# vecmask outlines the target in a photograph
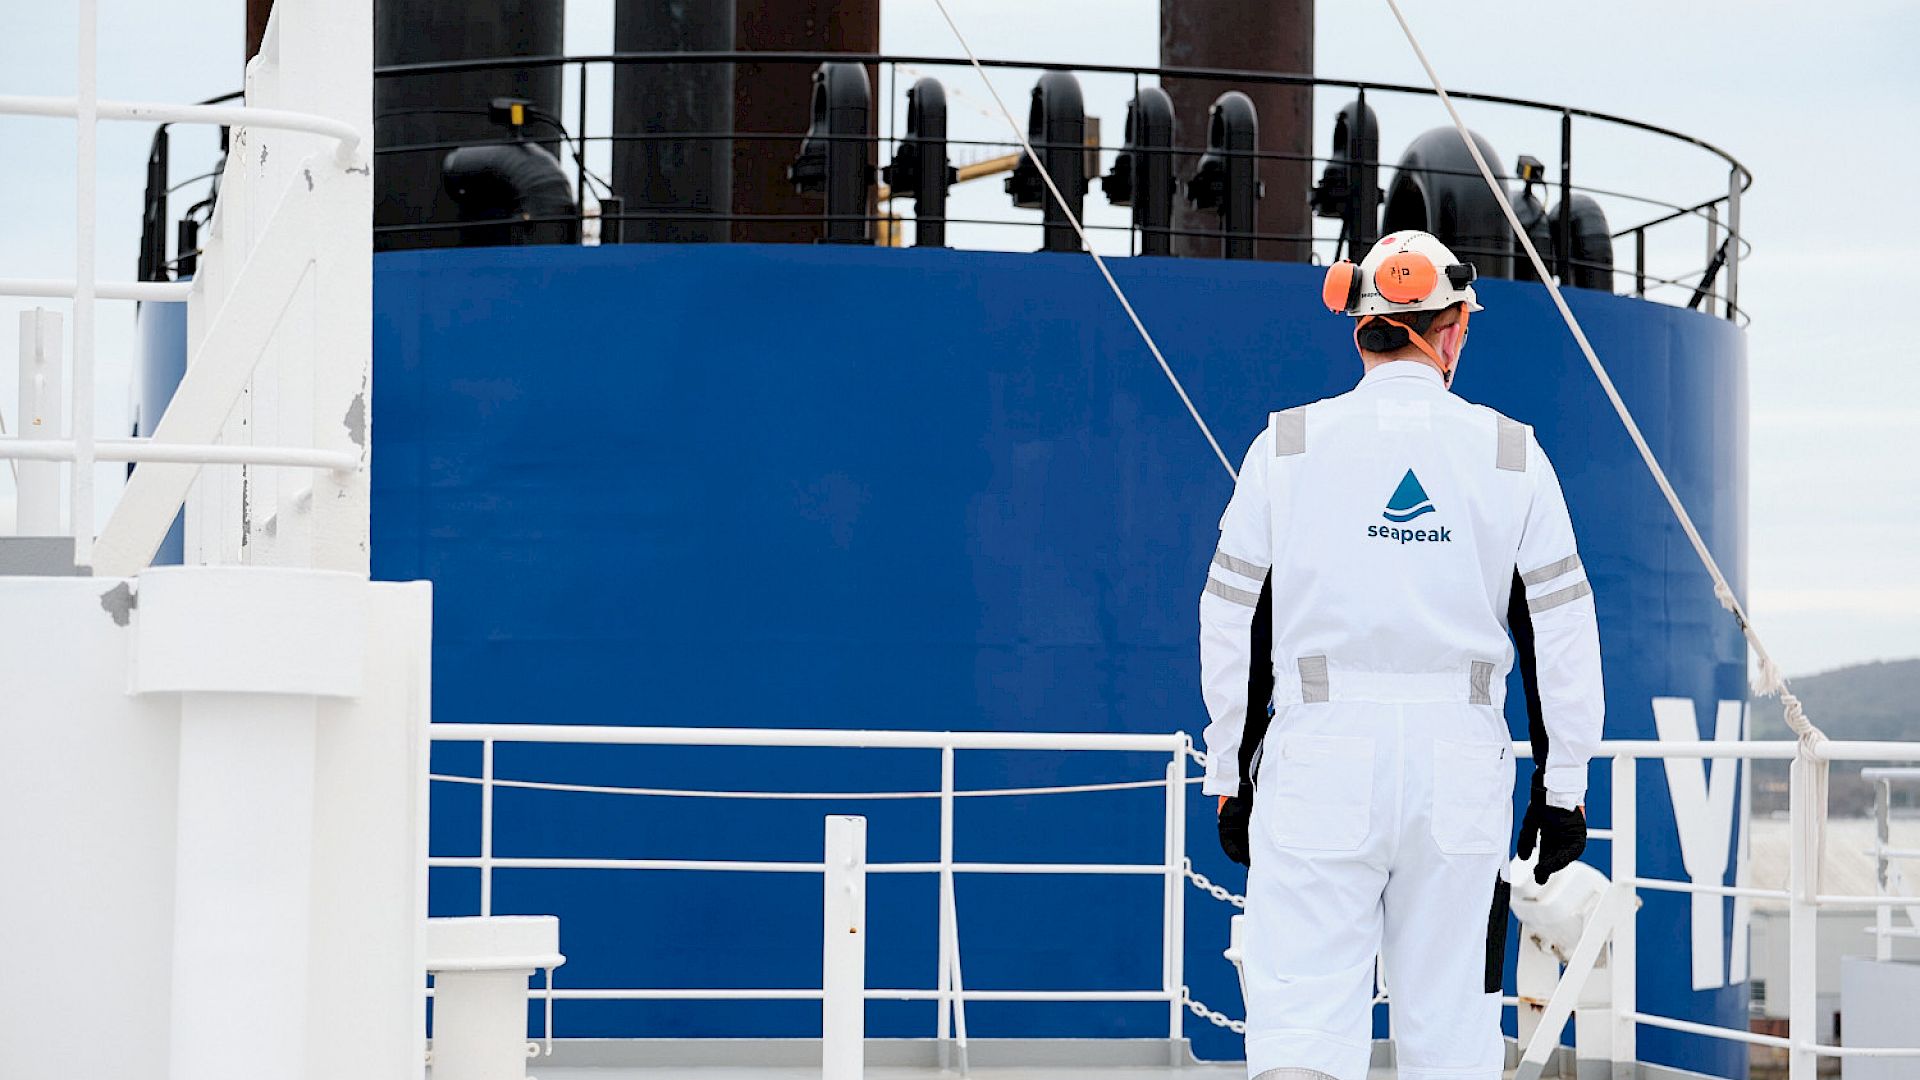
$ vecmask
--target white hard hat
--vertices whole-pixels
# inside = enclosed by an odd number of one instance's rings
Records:
[[[1469,311],[1481,311],[1472,283],[1477,275],[1472,264],[1459,261],[1449,249],[1430,233],[1403,229],[1380,239],[1358,266],[1344,260],[1329,267],[1323,287],[1323,300],[1331,311],[1359,317],[1443,310],[1463,301]]]

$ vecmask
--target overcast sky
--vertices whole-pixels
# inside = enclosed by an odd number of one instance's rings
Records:
[[[1751,606],[1759,627],[1790,674],[1920,651],[1920,363],[1902,295],[1875,286],[1902,280],[1912,211],[1896,200],[1920,179],[1920,147],[1908,136],[1920,112],[1920,78],[1908,54],[1920,34],[1920,5],[1894,0],[1831,0],[1819,4],[1722,0],[1618,0],[1605,4],[1533,0],[1409,0],[1404,6],[1442,75],[1453,87],[1560,102],[1629,116],[1701,136],[1742,158],[1758,177],[1742,211],[1755,253],[1742,269],[1742,306],[1749,310],[1752,401]],[[195,101],[237,87],[241,68],[242,0],[101,0],[101,95]],[[982,56],[1150,65],[1158,60],[1157,0],[947,0]],[[0,117],[0,276],[70,276],[73,264],[72,123]],[[1382,1],[1321,0],[1315,66],[1321,75],[1415,84],[1423,78]],[[1725,183],[1709,157],[1581,128],[1579,182],[1658,195],[1704,198]],[[0,94],[71,94],[74,35],[70,5],[14,2],[0,38]],[[98,256],[103,277],[133,276],[149,127],[119,124],[101,127]],[[133,305],[102,305],[97,422],[103,434],[127,429],[133,349]],[[883,0],[883,50],[953,56],[958,52],[931,0]],[[1463,110],[1506,159],[1529,152],[1552,165],[1558,148],[1554,123],[1495,108]],[[1000,141],[1008,136],[977,82],[961,72],[941,72],[953,97],[955,137]],[[1433,101],[1379,102],[1384,158],[1445,117]],[[571,0],[568,50],[610,50],[612,0]],[[0,299],[0,412],[14,428],[19,302]],[[1090,113],[1103,119],[1107,143],[1119,142],[1130,81],[1083,79]],[[1696,227],[1654,240],[1655,265],[1675,273],[1704,265],[1705,233]],[[958,192],[954,211],[1011,216],[996,182]],[[1326,91],[1317,98],[1317,153],[1326,153],[1331,114],[1346,96]],[[1021,110],[1032,75],[1010,72],[995,84]],[[176,180],[212,148],[175,140]],[[0,530],[12,525],[12,481],[0,469]],[[956,244],[1000,244],[1004,229],[953,234]],[[1124,222],[1096,193],[1088,201],[1091,222]],[[113,498],[116,469],[102,467],[102,500]],[[1007,246],[1032,246],[1025,230]]]

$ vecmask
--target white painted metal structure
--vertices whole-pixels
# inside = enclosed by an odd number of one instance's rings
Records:
[[[60,313],[37,308],[23,314],[20,327],[18,417],[22,456],[34,449],[58,444],[63,426],[60,411],[63,400],[62,321]],[[57,465],[23,461],[14,466],[16,489],[16,533],[22,536],[54,536],[60,532],[60,477]]]
[[[550,986],[552,970],[566,961],[560,950],[560,920],[549,915],[428,919],[426,971],[435,980],[433,1062],[438,1075],[463,1080],[525,1080],[528,1055],[526,987],[535,970],[546,969]]]
[[[45,521],[43,470],[28,466],[37,497],[28,520],[38,535],[71,535],[76,563],[102,576],[131,576],[146,567],[182,505],[188,504],[188,562],[367,571],[367,461],[371,344],[371,5],[294,0],[278,7],[246,77],[246,107],[103,101],[96,96],[96,0],[79,0],[78,92],[72,97],[0,96],[0,115],[72,117],[77,129],[74,279],[0,279],[0,295],[72,298],[71,419],[64,439],[41,427],[0,439],[0,459],[68,463],[69,521],[64,530]],[[95,269],[95,126],[104,121],[230,125],[231,147],[197,275],[192,283],[100,282]],[[100,440],[94,431],[96,305],[102,298],[188,304],[189,367],[172,403],[149,440]],[[28,315],[21,336],[33,336],[41,381],[28,388],[23,366],[23,403],[58,413],[58,321]],[[139,461],[112,515],[96,533],[92,485],[95,461]]]
[[[24,322],[22,388],[29,430],[0,440],[0,456],[20,465],[29,530],[70,537],[79,577],[0,577],[0,839],[17,885],[0,892],[0,947],[18,978],[0,979],[0,1077],[71,1076],[190,1080],[419,1076],[424,1062],[425,757],[429,694],[430,593],[425,585],[368,582],[368,395],[371,348],[371,13],[369,0],[281,0],[248,72],[245,108],[100,101],[96,95],[96,0],[78,0],[77,93],[65,98],[0,97],[0,114],[73,118],[77,150],[74,278],[0,281],[0,293],[72,298],[70,368],[62,371],[58,319],[32,311]],[[100,282],[95,269],[95,126],[103,120],[231,125],[231,151],[196,279],[190,284]],[[99,440],[94,430],[96,303],[110,298],[188,304],[189,369],[151,440]],[[140,462],[108,521],[94,528],[93,464],[114,459]],[[189,538],[186,566],[150,569],[154,551],[184,504]],[[58,472],[65,465],[70,520],[58,522]],[[62,374],[71,390],[71,421],[59,430]]]
[[[860,1080],[864,1067],[865,1014],[866,914],[866,818],[854,816],[830,816],[826,818],[823,883],[823,951],[822,1080]]]
[[[940,1004],[935,1038],[966,1046],[965,1007],[971,1001],[1165,1001],[1169,1011],[1168,1039],[1179,1040],[1184,1008],[1224,1026],[1234,1022],[1188,997],[1184,985],[1184,878],[1233,904],[1241,901],[1193,873],[1187,860],[1183,785],[1198,782],[1188,765],[1199,758],[1186,735],[742,729],[439,724],[430,733],[435,742],[480,744],[480,776],[434,775],[434,782],[479,785],[481,813],[478,855],[432,858],[431,866],[478,869],[482,912],[491,914],[493,870],[590,869],[620,872],[724,871],[744,874],[828,872],[830,860],[767,861],[498,857],[493,854],[494,794],[499,787],[637,797],[665,795],[795,799],[923,798],[939,800],[940,859],[933,863],[866,863],[866,873],[920,873],[940,875],[939,978],[934,989],[863,987],[864,999],[933,1000]],[[1788,902],[1795,972],[1813,970],[1815,917],[1820,909],[1889,909],[1913,903],[1911,896],[1823,894],[1818,874],[1826,816],[1825,779],[1832,761],[1920,762],[1920,742],[1756,742],[1663,740],[1606,742],[1598,758],[1612,766],[1612,828],[1592,831],[1593,840],[1612,844],[1613,872],[1566,956],[1566,971],[1529,1026],[1536,1033],[1520,1075],[1537,1075],[1584,991],[1600,1013],[1579,1018],[1595,1035],[1586,1044],[1610,1055],[1616,1078],[1635,1076],[1637,1033],[1642,1025],[1789,1050],[1793,1080],[1811,1079],[1819,1057],[1920,1057],[1920,1048],[1864,1048],[1816,1043],[1811,979],[1795,978],[1790,1035],[1785,1038],[1696,1023],[1640,1011],[1636,992],[1640,890]],[[1166,885],[1162,935],[1155,945],[1161,956],[1162,986],[1135,990],[967,990],[963,985],[952,882],[956,874],[1142,874],[1160,876]],[[941,753],[943,786],[937,791],[844,793],[689,791],[574,784],[496,776],[495,748],[502,743],[923,749]],[[1791,760],[1792,879],[1785,890],[1644,877],[1637,871],[1640,763],[1690,759]],[[1116,787],[1160,787],[1166,804],[1162,861],[1136,864],[957,862],[952,855],[954,800],[1003,794],[1067,794]],[[1146,751],[1169,755],[1164,779],[1015,791],[965,791],[953,787],[953,756],[969,750]],[[829,995],[822,989],[559,987],[552,995],[559,1000],[823,999]],[[1605,977],[1604,991],[1588,978],[1598,967]],[[1515,743],[1516,756],[1530,756],[1528,744]]]
[[[1876,892],[1882,896],[1906,898],[1912,901],[1900,907],[1908,923],[1904,927],[1895,925],[1895,905],[1877,906],[1874,930],[1877,960],[1884,962],[1892,960],[1894,939],[1902,937],[1920,937],[1920,898],[1909,885],[1902,867],[1903,863],[1920,861],[1920,850],[1898,848],[1891,845],[1892,791],[1894,784],[1920,784],[1920,767],[1882,767],[1862,770],[1863,778],[1874,784],[1876,796],[1874,821],[1876,826],[1872,852],[1875,862]]]

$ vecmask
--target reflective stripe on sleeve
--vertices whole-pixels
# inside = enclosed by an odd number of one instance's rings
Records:
[[[1529,613],[1538,614],[1566,604],[1591,594],[1591,587],[1589,582],[1583,580],[1571,586],[1528,600]]]
[[[1232,587],[1210,577],[1207,582],[1204,591],[1236,604],[1251,608],[1257,607],[1259,599],[1258,594]]]
[[[1530,586],[1544,583],[1581,567],[1581,559],[1577,553],[1565,558],[1530,571],[1522,571],[1521,576],[1523,583]]]
[[[1214,564],[1241,576],[1258,581],[1264,579],[1268,571],[1267,567],[1237,558],[1222,551],[1217,551],[1212,560]]]
[[[1525,472],[1527,463],[1526,426],[1503,416],[1498,419],[1496,465],[1499,470]]]

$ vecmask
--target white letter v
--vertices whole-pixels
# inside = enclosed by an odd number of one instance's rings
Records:
[[[1713,763],[1710,781],[1706,759],[1668,757],[1663,762],[1674,809],[1683,862],[1693,884],[1724,885],[1731,847],[1739,760],[1725,759]],[[1692,988],[1699,991],[1725,986],[1724,896],[1693,894],[1692,899]],[[1695,742],[1699,737],[1695,707],[1691,698],[1654,698],[1652,703],[1657,732],[1662,741]],[[1719,701],[1716,715],[1714,742],[1738,741],[1744,701]]]

